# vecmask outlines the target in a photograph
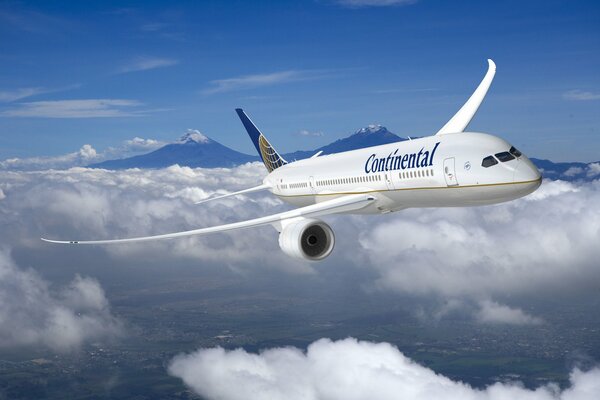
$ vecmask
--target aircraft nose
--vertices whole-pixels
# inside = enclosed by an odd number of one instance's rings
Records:
[[[525,182],[536,181],[541,180],[541,173],[533,163],[526,157],[522,157],[519,161],[519,163],[514,173],[514,182]]]

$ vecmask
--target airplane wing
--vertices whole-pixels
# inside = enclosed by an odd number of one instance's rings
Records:
[[[266,184],[263,184],[258,186],[246,189],[239,191],[226,194],[201,200],[202,201],[195,202],[195,204],[199,204],[214,200],[220,199],[237,195],[256,192],[269,189],[271,188],[271,186]]]
[[[486,74],[477,88],[471,96],[458,112],[435,134],[440,135],[451,133],[458,133],[464,131],[474,116],[483,101],[492,82],[496,71],[496,66],[492,59],[488,59],[489,68]]]
[[[365,207],[376,200],[374,196],[363,194],[356,194],[332,199],[319,203],[288,211],[272,215],[244,221],[217,226],[186,231],[152,236],[109,240],[92,240],[88,241],[70,240],[53,240],[41,238],[44,242],[63,244],[105,244],[122,243],[139,242],[163,239],[167,239],[197,235],[203,235],[207,234],[260,226],[270,224],[277,226],[287,219],[302,217],[315,217],[357,210]]]

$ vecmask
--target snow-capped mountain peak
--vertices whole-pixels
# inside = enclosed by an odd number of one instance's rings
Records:
[[[190,143],[194,143],[205,144],[211,142],[211,139],[210,139],[198,130],[194,129],[188,129],[186,133],[176,142],[181,144]]]
[[[379,124],[371,124],[366,127],[362,128],[355,132],[355,134],[369,134],[381,132],[387,132],[387,129],[383,126]]]

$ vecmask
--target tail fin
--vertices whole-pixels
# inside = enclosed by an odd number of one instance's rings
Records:
[[[258,152],[266,168],[270,172],[288,163],[286,162],[271,145],[265,137],[253,123],[245,113],[243,110],[238,108],[236,111],[250,137]]]

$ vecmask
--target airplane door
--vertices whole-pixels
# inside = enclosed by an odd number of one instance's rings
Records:
[[[385,178],[386,185],[388,190],[394,190],[394,186],[392,180],[391,172],[389,172],[384,174]]]
[[[312,193],[316,193],[316,191],[314,177],[312,176],[309,177],[309,182],[310,188]]]
[[[444,175],[447,186],[456,186],[459,184],[458,183],[455,172],[455,158],[453,157],[451,158],[447,158],[445,159],[443,164],[444,168]]]

